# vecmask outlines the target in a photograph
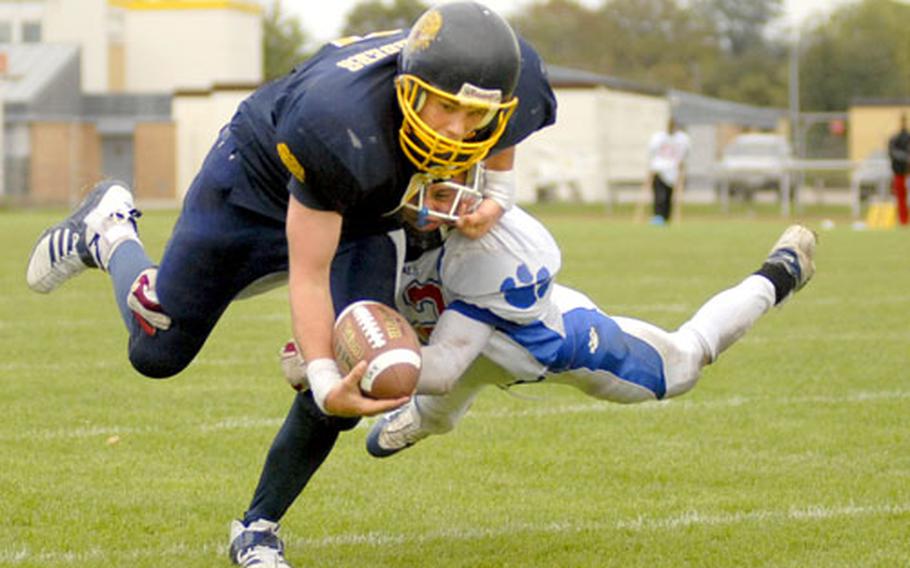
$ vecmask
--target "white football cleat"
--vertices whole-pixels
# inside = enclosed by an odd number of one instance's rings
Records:
[[[367,450],[372,456],[381,458],[390,456],[411,446],[430,435],[428,431],[421,429],[421,418],[415,401],[413,397],[409,402],[397,409],[380,417],[372,427],[366,439]]]
[[[139,240],[135,220],[142,214],[134,208],[131,194],[124,184],[116,181],[105,181],[97,185],[66,219],[44,231],[39,238],[30,255],[26,276],[29,287],[36,292],[49,293],[66,281],[89,268],[99,268],[106,270],[110,255],[119,244],[128,240]]]
[[[817,235],[811,230],[804,226],[796,224],[787,228],[772,248],[766,262],[783,267],[795,280],[795,284],[791,294],[796,292],[803,288],[813,276],[815,272],[814,258],[817,239]]]
[[[261,519],[251,523],[247,527],[239,520],[232,521],[230,529],[230,536],[229,557],[234,564],[246,568],[293,568],[284,557],[284,544],[278,536],[279,524]]]

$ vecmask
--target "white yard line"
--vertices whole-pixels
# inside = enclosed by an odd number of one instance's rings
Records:
[[[113,359],[105,361],[86,361],[80,360],[45,362],[10,362],[0,363],[0,373],[19,372],[51,373],[70,372],[84,372],[89,370],[110,369],[122,368],[135,376],[136,380],[149,381],[154,380],[143,377],[131,369],[125,359],[122,361]],[[260,365],[255,360],[249,357],[232,357],[228,358],[209,358],[192,361],[190,368],[225,367],[234,367],[244,365]]]
[[[782,510],[762,510],[717,514],[694,510],[671,516],[646,516],[597,522],[513,523],[492,528],[458,527],[420,534],[384,532],[350,533],[333,535],[317,538],[287,538],[287,544],[294,550],[348,546],[393,547],[405,545],[413,546],[440,540],[467,542],[494,538],[532,534],[557,535],[587,532],[626,531],[640,532],[685,530],[691,528],[786,522],[815,523],[831,520],[910,515],[910,504],[889,504],[867,505],[849,503],[840,506],[809,505]],[[124,561],[177,556],[206,557],[216,558],[225,555],[226,545],[211,542],[192,545],[181,544],[163,549],[155,548],[143,548],[121,551],[104,550],[96,548],[81,552],[70,552],[50,550],[31,550],[26,548],[0,549],[0,564],[6,565],[51,563],[58,564],[82,564],[106,559]]]
[[[546,398],[529,402],[527,408],[515,410],[485,411],[468,412],[467,419],[508,419],[573,414],[598,413],[677,412],[708,411],[713,409],[732,408],[756,404],[788,406],[795,405],[830,405],[861,404],[910,399],[910,391],[859,391],[841,396],[763,397],[735,397],[713,400],[692,400],[678,399],[629,405],[615,404],[603,401],[593,401],[589,403],[551,405]],[[35,428],[8,434],[0,434],[0,442],[28,442],[67,439],[102,438],[115,435],[134,434],[159,434],[167,429],[153,424],[139,427],[111,425],[89,425],[72,428]],[[200,423],[196,427],[200,433],[204,434],[229,430],[243,430],[261,428],[274,429],[282,424],[284,417],[236,416],[209,423]],[[357,427],[364,427],[371,424],[373,420],[361,420]]]
[[[563,534],[596,531],[634,531],[639,532],[675,530],[703,526],[727,526],[747,523],[821,521],[833,519],[901,515],[910,514],[910,504],[891,504],[864,506],[853,503],[835,507],[813,505],[785,510],[767,510],[714,514],[691,511],[669,517],[646,516],[602,522],[577,522],[569,521],[540,524],[526,523],[516,523],[490,528],[462,527],[430,532],[418,535],[376,532],[330,536],[314,539],[305,538],[289,539],[288,544],[306,549],[344,545],[392,546],[406,544],[417,544],[440,540],[461,540],[466,541],[520,534]]]
[[[620,412],[689,411],[698,411],[719,408],[732,408],[756,404],[788,406],[793,405],[817,405],[858,404],[885,401],[910,399],[910,391],[859,391],[841,396],[759,397],[742,397],[736,396],[724,399],[708,400],[699,400],[675,399],[637,404],[614,404],[606,402],[594,402],[579,404],[548,406],[532,406],[526,409],[495,411],[473,411],[468,413],[467,417],[484,418],[509,418],[588,413]]]

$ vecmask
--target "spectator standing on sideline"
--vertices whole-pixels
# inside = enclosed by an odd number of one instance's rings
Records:
[[[683,131],[678,129],[675,121],[671,118],[665,131],[658,132],[653,135],[649,144],[648,175],[646,181],[651,187],[653,194],[653,210],[654,214],[651,220],[652,224],[663,225],[670,221],[674,189],[679,200],[685,184],[685,161],[691,145],[690,137]]]
[[[907,196],[907,175],[910,168],[910,133],[907,128],[907,114],[902,114],[900,122],[901,130],[889,140],[888,150],[893,175],[892,190],[895,196],[899,221],[901,225],[907,225],[910,220],[910,213],[908,213]]]

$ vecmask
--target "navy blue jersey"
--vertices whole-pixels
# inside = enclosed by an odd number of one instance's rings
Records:
[[[398,134],[403,119],[394,88],[398,54],[406,43],[406,30],[371,35],[343,45],[329,44],[284,77],[264,85],[240,105],[229,126],[244,166],[244,178],[231,190],[230,201],[273,218],[284,220],[290,193],[310,208],[337,211],[344,217],[343,236],[350,236],[387,231],[397,225],[395,218],[383,215],[395,209],[416,169],[399,147]],[[556,104],[541,61],[530,46],[521,41],[522,68],[516,94],[520,101],[507,129],[493,151],[513,146],[535,131],[554,122]]]

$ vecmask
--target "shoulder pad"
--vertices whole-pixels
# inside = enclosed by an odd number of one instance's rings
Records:
[[[454,296],[466,299],[479,296],[506,293],[520,305],[526,303],[519,299],[515,289],[546,287],[561,268],[561,256],[559,248],[550,234],[542,224],[519,208],[513,206],[483,238],[472,240],[457,232],[450,236],[445,246],[440,273],[444,285]]]

